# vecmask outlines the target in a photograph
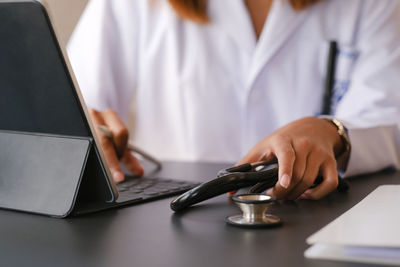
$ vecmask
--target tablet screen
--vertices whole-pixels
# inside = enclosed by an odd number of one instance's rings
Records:
[[[0,8],[0,34],[1,38],[0,45],[0,129],[7,130],[57,134],[79,136],[90,136],[89,126],[85,118],[62,55],[45,12],[40,4],[35,2],[15,2],[13,3],[1,3]]]

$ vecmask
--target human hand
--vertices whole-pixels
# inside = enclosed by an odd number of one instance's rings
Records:
[[[335,126],[327,120],[321,119],[314,117],[308,117],[293,122],[277,130],[253,147],[244,158],[239,161],[238,164],[278,159],[279,168],[278,181],[274,187],[267,192],[279,199],[294,199],[298,198],[307,199],[320,199],[334,190],[338,185],[337,163],[335,157],[344,149],[342,141]],[[323,175],[323,182],[315,188],[310,189],[318,175]]]
[[[128,141],[129,133],[126,127],[118,115],[114,110],[109,109],[101,112],[91,108],[89,111],[96,128],[96,132],[99,137],[105,156],[110,168],[111,173],[115,182],[120,182],[124,181],[125,177],[120,165],[120,160],[134,176],[142,176],[144,172],[143,168],[137,159],[132,154],[128,148]],[[101,124],[108,127],[112,134],[112,139],[104,135],[98,128]]]

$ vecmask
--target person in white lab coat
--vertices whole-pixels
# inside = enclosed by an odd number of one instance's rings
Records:
[[[279,165],[279,181],[269,193],[280,199],[293,199],[298,198],[319,199],[336,188],[338,171],[347,176],[376,171],[390,166],[399,168],[400,82],[400,1],[394,0],[208,0],[147,0],[117,0],[91,0],[72,37],[68,49],[73,68],[95,123],[109,125],[114,135],[114,146],[104,135],[101,140],[115,180],[121,182],[124,178],[118,160],[122,161],[134,174],[142,174],[143,170],[136,160],[126,149],[128,129],[132,142],[163,159],[176,160],[234,162],[253,162],[277,158]],[[334,92],[331,103],[332,115],[337,122],[317,117],[321,112],[328,55],[328,43],[334,39],[338,46]],[[325,180],[316,188],[309,189],[320,172]],[[350,151],[345,132],[337,130],[345,125],[351,145]]]

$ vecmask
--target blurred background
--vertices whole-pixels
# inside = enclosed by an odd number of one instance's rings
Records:
[[[50,7],[51,12],[51,16],[55,25],[57,31],[60,37],[60,40],[63,45],[66,45],[71,34],[80,16],[86,5],[88,0],[46,0]]]

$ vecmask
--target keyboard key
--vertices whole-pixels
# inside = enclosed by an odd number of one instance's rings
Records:
[[[129,202],[133,199],[138,199],[141,201],[164,197],[179,194],[192,188],[198,185],[196,184],[185,181],[180,181],[168,179],[152,178],[137,178],[127,177],[126,181],[117,185],[120,196],[117,201],[120,202]]]

